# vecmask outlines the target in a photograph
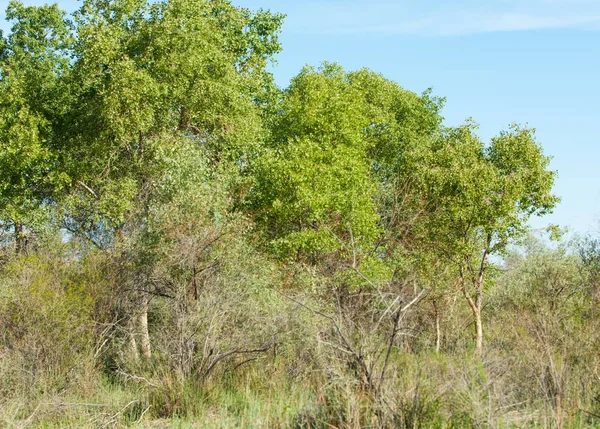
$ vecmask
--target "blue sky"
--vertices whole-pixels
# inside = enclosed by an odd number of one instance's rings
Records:
[[[399,83],[406,88],[419,93],[432,86],[435,94],[448,97],[444,114],[447,124],[455,125],[472,116],[480,125],[480,135],[486,140],[513,122],[525,123],[537,129],[538,139],[547,154],[553,156],[552,168],[559,171],[555,191],[563,200],[553,215],[531,221],[536,228],[552,223],[567,226],[575,233],[600,232],[600,128],[597,124],[600,118],[600,0],[395,0],[352,1],[334,0],[316,1],[234,0],[235,4],[255,9],[262,7],[287,14],[282,39],[284,50],[273,69],[278,84],[284,86],[306,64],[317,65],[324,61],[336,61],[349,69],[368,67]],[[69,11],[82,3],[75,0],[58,0],[59,5]],[[1,20],[8,1],[0,0]],[[27,4],[43,4],[44,1],[23,0]],[[7,29],[8,25],[2,21],[0,28]]]

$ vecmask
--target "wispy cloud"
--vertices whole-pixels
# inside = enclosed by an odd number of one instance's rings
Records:
[[[413,34],[439,36],[454,36],[483,33],[534,30],[564,28],[583,28],[587,25],[600,23],[600,16],[551,16],[520,14],[481,14],[465,13],[452,16],[434,16],[429,18],[413,21],[399,22],[393,25],[348,28],[340,30],[355,33],[404,34]]]
[[[600,28],[600,0],[487,0],[485,9],[478,3],[470,3],[469,1],[447,2],[440,0],[422,0],[419,6],[415,6],[415,2],[400,2],[388,3],[381,1],[364,1],[344,2],[332,0],[288,11],[288,31],[310,34],[360,34],[383,35],[406,34],[433,36],[450,36],[497,32],[568,28],[578,28],[592,30]]]

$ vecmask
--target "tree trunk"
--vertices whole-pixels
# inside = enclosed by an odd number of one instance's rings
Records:
[[[440,316],[439,311],[436,300],[434,300],[433,303],[435,313],[435,317],[436,339],[436,353],[440,354],[441,346],[441,335]]]
[[[475,314],[476,334],[476,352],[480,357],[483,353],[483,325],[482,321],[483,293],[483,287],[485,266],[487,258],[485,254],[482,260],[481,267],[475,284],[476,296],[476,310]]]
[[[482,282],[476,283],[475,288],[475,300],[467,290],[465,278],[461,279],[463,293],[472,311],[475,321],[475,350],[478,355],[482,355],[483,351],[483,336],[482,311]]]
[[[441,336],[440,319],[438,315],[436,318],[436,353],[440,354],[441,344]]]
[[[135,326],[134,319],[130,319],[129,323],[128,321],[127,331],[129,350],[130,356],[132,360],[136,362],[139,361],[139,354],[136,341],[135,334]]]
[[[15,242],[15,253],[18,255],[23,254],[24,250],[25,250],[25,246],[24,227],[22,222],[18,221],[19,222],[15,222],[14,230]]]
[[[473,288],[472,292],[467,289],[467,280],[466,275],[469,262],[469,258],[465,257],[465,265],[460,267],[460,280],[463,293],[472,311],[475,321],[475,351],[481,357],[483,353],[483,326],[482,319],[483,297],[484,276],[487,266],[487,260],[491,243],[492,236],[488,233],[487,241],[487,245],[480,262],[478,272],[474,273],[470,270],[473,275],[470,281]]]
[[[483,352],[483,327],[481,315],[481,308],[477,308],[477,309],[474,313],[475,318],[476,334],[476,353],[481,356]]]
[[[562,402],[562,392],[557,392],[554,402],[555,413],[556,425],[557,429],[563,429],[564,425],[563,409]]]
[[[140,342],[141,353],[144,358],[151,358],[151,345],[148,326],[148,304],[149,299],[147,294],[144,294],[142,301],[142,307],[139,316]]]

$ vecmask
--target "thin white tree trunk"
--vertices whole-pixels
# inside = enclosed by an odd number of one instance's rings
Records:
[[[130,357],[135,361],[139,361],[139,355],[136,338],[135,337],[135,320],[131,318],[128,324],[127,331],[129,350]]]
[[[434,300],[433,303],[435,313],[435,317],[436,339],[436,353],[440,353],[441,347],[441,335],[440,316],[439,309],[436,300]]]
[[[476,330],[476,352],[481,356],[483,352],[483,327],[481,315],[481,309],[477,308],[475,312],[474,311]]]
[[[148,297],[149,296],[145,295],[142,300],[142,307],[139,316],[140,342],[141,355],[145,358],[151,358],[151,345],[149,333],[148,320]]]
[[[482,312],[482,291],[479,284],[475,286],[476,294],[475,301],[466,287],[466,283],[464,277],[461,280],[463,293],[472,311],[475,321],[475,349],[477,354],[481,355],[483,352],[483,327],[481,314]]]

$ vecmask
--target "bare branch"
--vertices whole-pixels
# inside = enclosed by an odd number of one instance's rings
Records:
[[[82,181],[80,180],[76,182],[78,183],[77,184],[84,188],[87,191],[95,198],[97,199],[98,197],[96,193],[88,186]]]

